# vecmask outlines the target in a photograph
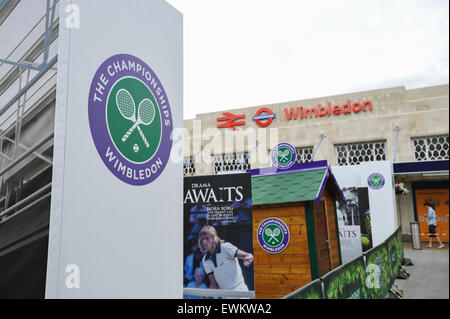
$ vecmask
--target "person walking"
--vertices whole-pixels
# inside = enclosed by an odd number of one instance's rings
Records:
[[[428,248],[432,248],[432,244],[433,238],[436,238],[440,244],[438,248],[442,248],[445,246],[444,245],[439,238],[439,237],[436,233],[436,226],[437,222],[436,217],[436,213],[434,209],[434,204],[430,202],[425,202],[424,206],[428,207],[428,213],[427,220],[429,231],[429,243]]]

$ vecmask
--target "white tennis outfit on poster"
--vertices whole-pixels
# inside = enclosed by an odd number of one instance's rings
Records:
[[[211,256],[208,252],[203,258],[203,263],[205,271],[208,275],[213,273],[216,281],[220,289],[244,291],[248,291],[248,287],[245,283],[240,265],[236,256],[237,254],[238,248],[230,243],[222,243],[217,246],[215,256]]]

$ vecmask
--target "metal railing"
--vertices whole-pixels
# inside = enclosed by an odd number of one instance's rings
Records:
[[[188,295],[208,297],[214,297],[237,298],[244,298],[255,299],[255,291],[240,291],[220,289],[213,289],[191,288],[183,288],[183,293],[184,295]]]
[[[6,160],[5,166],[0,169],[0,190],[3,183],[5,174],[6,173],[31,155],[35,156],[48,164],[52,165],[53,161],[36,150],[42,146],[53,138],[55,132],[51,132],[30,147],[26,146],[20,142],[20,137],[23,113],[24,113],[27,93],[49,70],[53,70],[58,60],[57,54],[52,59],[48,60],[50,45],[54,37],[55,23],[54,19],[57,0],[46,0],[45,23],[45,30],[39,41],[32,46],[28,55],[32,54],[36,56],[42,53],[43,59],[41,64],[31,62],[23,60],[17,61],[12,61],[7,59],[0,59],[0,63],[13,64],[13,68],[7,73],[8,79],[12,77],[12,81],[19,79],[19,86],[16,94],[0,108],[0,117],[6,113],[12,106],[17,105],[17,117],[15,122],[12,127],[0,133],[0,142],[3,146],[3,139],[13,144],[13,151],[9,154],[4,154],[0,146],[0,157]],[[7,184],[6,194],[4,200],[6,206],[4,210],[0,212],[0,224],[1,224],[49,198],[51,195],[51,182],[45,186],[39,189],[24,199],[16,198],[17,202],[10,207],[7,206],[11,185]],[[27,78],[24,86],[22,86],[22,69],[35,70],[39,71],[32,79]],[[17,154],[18,147],[26,150],[21,154]],[[23,96],[23,103],[20,102]],[[33,31],[37,25],[35,25],[32,30]],[[15,80],[13,75],[16,75]]]
[[[26,203],[45,192],[51,190],[51,182],[43,187],[31,194],[27,197],[16,203],[12,206],[4,210],[4,211],[0,212],[0,224],[7,220],[11,216],[15,215],[18,212],[14,212],[16,209]],[[9,216],[7,215],[11,213],[13,213]],[[36,204],[34,201],[32,204]]]

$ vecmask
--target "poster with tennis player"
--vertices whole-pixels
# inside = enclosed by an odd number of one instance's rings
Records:
[[[342,190],[346,200],[337,201],[336,204],[337,219],[338,223],[340,239],[341,254],[343,263],[352,261],[354,259],[362,255],[362,253],[372,248],[372,238],[371,229],[370,210],[368,196],[368,187],[344,187]]]
[[[241,291],[254,291],[254,271],[252,225],[251,175],[247,173],[239,174],[198,176],[184,177],[184,287],[191,288],[205,288]],[[184,298],[202,298],[201,296],[185,295]]]

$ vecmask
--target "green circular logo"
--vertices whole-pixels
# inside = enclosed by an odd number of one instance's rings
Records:
[[[277,225],[275,224],[269,224],[264,228],[263,233],[263,241],[268,245],[271,247],[275,247],[281,245],[279,244],[283,242],[284,236],[282,229]]]
[[[134,77],[125,77],[115,83],[108,96],[106,111],[107,126],[112,140],[118,151],[128,160],[135,163],[143,163],[151,159],[158,149],[161,141],[162,131],[161,118],[158,106],[154,96],[146,84]]]
[[[283,251],[287,246],[289,242],[290,237],[288,227],[282,220],[277,218],[272,217],[268,218],[261,222],[257,229],[256,233],[258,242],[262,249],[269,253],[279,253]]]
[[[371,182],[373,186],[380,186],[382,182],[381,178],[378,176],[374,176],[373,178],[372,176]]]
[[[277,154],[277,161],[282,164],[285,164],[291,161],[292,157],[292,153],[289,148],[286,147],[282,147],[278,149]]]
[[[383,176],[381,174],[377,173],[372,173],[368,178],[368,184],[371,188],[376,190],[380,189],[384,186],[385,182],[385,180]]]
[[[295,148],[291,145],[287,143],[280,143],[272,150],[271,155],[271,159],[274,166],[280,169],[287,169],[291,167],[295,163],[296,159],[296,152]]]

